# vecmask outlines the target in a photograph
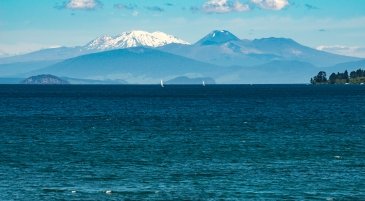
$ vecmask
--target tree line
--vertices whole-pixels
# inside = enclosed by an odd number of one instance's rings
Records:
[[[355,71],[350,71],[350,75],[346,69],[343,73],[338,72],[336,73],[332,73],[327,79],[327,75],[325,71],[321,71],[315,76],[310,79],[310,83],[313,84],[361,84],[365,83],[365,70],[359,69]]]

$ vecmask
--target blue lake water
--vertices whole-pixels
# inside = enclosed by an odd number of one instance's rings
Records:
[[[114,85],[108,86],[50,86],[0,85],[0,200],[219,200],[365,200],[365,86],[340,85],[336,86],[278,85],[222,85],[192,86],[121,86]]]

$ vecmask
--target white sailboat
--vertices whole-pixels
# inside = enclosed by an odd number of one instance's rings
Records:
[[[161,80],[160,83],[161,87],[164,87],[163,80]]]
[[[203,79],[202,84],[204,87],[205,85],[205,81]]]

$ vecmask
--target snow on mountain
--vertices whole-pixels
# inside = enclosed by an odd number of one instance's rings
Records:
[[[211,45],[222,44],[231,41],[236,41],[241,40],[228,31],[224,30],[215,30],[210,33],[197,42],[195,43],[198,45]]]
[[[111,36],[101,36],[90,42],[83,48],[90,50],[104,50],[113,49],[126,48],[142,46],[153,47],[157,47],[162,46],[173,43],[182,44],[190,44],[187,42],[182,40],[171,35],[166,34],[162,32],[153,32],[151,33],[143,31],[132,31],[130,32],[124,32],[119,35],[113,37]]]

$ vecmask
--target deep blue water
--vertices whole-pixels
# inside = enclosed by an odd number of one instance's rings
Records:
[[[340,85],[336,86],[278,85],[252,85],[167,86],[163,88],[156,86],[58,86],[0,85],[0,200],[219,200],[365,200],[365,86]]]

